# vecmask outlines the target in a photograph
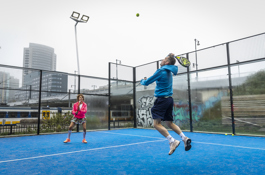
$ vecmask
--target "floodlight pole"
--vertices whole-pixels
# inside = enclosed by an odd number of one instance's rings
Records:
[[[76,21],[75,28],[75,35],[76,47],[77,61],[78,71],[78,75],[80,75],[79,61],[78,47],[77,38],[77,31],[76,27],[79,21]]]
[[[80,14],[76,12],[73,12],[72,16],[70,18],[76,22],[75,27],[75,35],[76,47],[77,61],[78,71],[78,75],[80,75],[79,59],[78,49],[77,36],[77,29],[76,27],[79,22],[84,23],[86,23],[88,21],[89,17],[85,15],[84,14],[80,21],[79,18],[78,20]],[[75,18],[73,14],[75,13],[79,15],[76,17]],[[87,17],[87,20],[84,20],[83,17]]]

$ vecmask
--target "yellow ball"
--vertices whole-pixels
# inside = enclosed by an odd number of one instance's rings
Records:
[[[138,14],[137,12],[136,17],[139,17],[139,13]]]
[[[227,134],[228,133],[224,134],[227,135]]]
[[[234,134],[231,135],[234,136]]]

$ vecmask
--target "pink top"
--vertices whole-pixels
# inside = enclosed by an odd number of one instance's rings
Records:
[[[87,111],[87,105],[84,101],[82,104],[81,110],[80,108],[79,111],[78,110],[79,105],[78,107],[79,102],[76,102],[73,107],[72,113],[74,116],[75,117],[80,119],[85,118],[85,114]],[[75,114],[77,111],[79,112],[77,114]]]

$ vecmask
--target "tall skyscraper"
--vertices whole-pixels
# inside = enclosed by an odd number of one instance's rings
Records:
[[[24,69],[23,72],[22,87],[23,91],[17,91],[15,95],[20,100],[27,100],[29,104],[30,99],[37,99],[39,96],[39,91],[38,93],[39,88],[40,74],[39,70],[44,70],[42,74],[42,88],[41,97],[48,97],[62,94],[62,92],[67,92],[68,76],[65,74],[54,72],[49,71],[56,71],[56,54],[54,53],[54,49],[48,46],[43,45],[34,43],[30,43],[28,48],[24,48],[23,61],[23,67],[36,69],[38,70]]]
[[[54,52],[54,48],[47,46],[39,44],[34,43],[30,43],[28,48],[24,48],[23,63],[23,67],[30,68],[39,69],[43,70],[56,71],[56,55]],[[24,77],[30,73],[32,71],[24,69],[26,70],[23,70],[23,78],[22,83],[24,86]]]
[[[16,78],[12,76],[11,77],[9,73],[0,71],[0,104],[5,104],[9,102],[15,101],[15,91],[9,90],[7,89],[18,89],[19,87],[19,79]]]

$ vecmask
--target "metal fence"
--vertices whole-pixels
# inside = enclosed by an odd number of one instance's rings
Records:
[[[263,90],[265,86],[265,75],[264,71],[265,63],[265,33],[244,38],[187,53],[178,55],[186,57],[192,62],[191,67],[187,68],[179,66],[179,72],[177,76],[173,77],[174,105],[173,115],[175,123],[181,127],[181,129],[193,132],[203,132],[226,133],[249,135],[265,135],[265,108],[263,104],[265,92]],[[154,96],[155,83],[148,86],[139,85],[139,81],[145,77],[150,77],[160,66],[160,60],[134,67],[130,71],[130,78],[126,77],[126,81],[133,82],[133,87],[121,83],[120,75],[126,75],[126,70],[116,70],[120,68],[114,63],[110,63],[110,77],[111,81],[116,81],[117,86],[110,86],[111,92],[116,90],[115,95],[111,93],[110,98],[121,96],[128,99],[126,103],[129,104],[130,98],[135,123],[135,127],[153,127],[153,122],[151,114],[151,108],[155,99]],[[117,103],[110,103],[112,109]],[[126,92],[131,95],[128,97]]]
[[[25,124],[27,125],[19,124],[8,124],[6,125],[0,125],[0,135],[10,135],[15,134],[13,135],[26,134],[36,134],[38,129],[38,124]],[[54,125],[46,126],[41,125],[40,128],[40,133],[60,132],[67,131],[68,131],[68,129],[69,125],[66,125],[58,127],[58,125]]]
[[[155,83],[148,86],[143,86],[138,83],[142,78],[151,76],[160,66],[160,60],[134,67],[115,63],[109,63],[109,78],[104,78],[79,75],[61,72],[41,70],[4,65],[0,65],[0,122],[1,134],[13,134],[22,133],[28,130],[34,134],[63,130],[64,126],[62,117],[70,116],[72,104],[76,101],[76,95],[80,93],[84,94],[88,109],[86,116],[87,120],[87,129],[109,129],[123,127],[153,127],[153,122],[151,114],[151,108],[155,99],[154,95]],[[174,122],[184,130],[194,132],[201,132],[228,133],[248,135],[265,135],[265,109],[264,105],[265,97],[265,75],[264,71],[265,63],[265,33],[225,43],[179,55],[187,57],[192,63],[189,68],[179,67],[179,74],[173,77],[174,105],[173,112]],[[55,120],[53,129],[42,128],[41,120]],[[37,120],[36,125],[28,128],[20,124],[20,120]],[[83,129],[77,125],[76,130]]]
[[[72,104],[76,102],[76,96],[81,93],[85,96],[85,102],[88,104],[86,116],[88,122],[87,129],[108,129],[108,101],[109,97],[108,88],[108,78],[95,77],[72,74],[61,72],[41,70],[4,65],[0,65],[0,126],[3,132],[1,133],[12,134],[22,134],[24,133],[39,134],[43,132],[56,132],[65,127],[63,119],[64,117],[71,118]],[[42,120],[54,120],[53,125],[54,125],[53,129],[47,129],[41,123]],[[25,129],[24,124],[28,126],[32,125],[31,131],[29,132]],[[77,124],[76,131],[78,132],[83,127],[78,125]],[[70,119],[67,124],[69,127]],[[33,120],[35,124],[32,126]],[[22,132],[17,132],[18,129]]]

